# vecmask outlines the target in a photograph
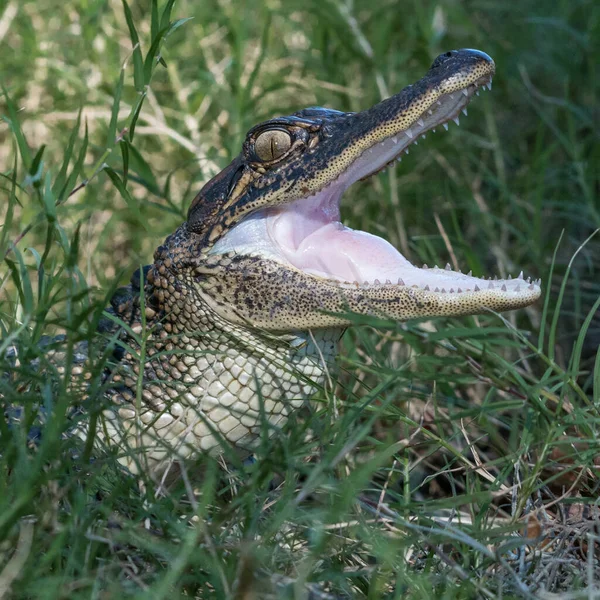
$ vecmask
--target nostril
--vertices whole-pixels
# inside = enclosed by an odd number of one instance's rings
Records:
[[[445,53],[438,56],[435,60],[432,65],[432,69],[440,66],[456,54],[458,54],[456,50],[452,51],[449,51]]]

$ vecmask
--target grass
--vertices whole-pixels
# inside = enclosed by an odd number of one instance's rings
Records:
[[[20,424],[0,422],[0,597],[31,598],[402,598],[599,597],[600,591],[599,469],[600,441],[600,251],[599,152],[597,122],[600,9],[590,0],[550,2],[385,2],[317,0],[255,3],[232,0],[122,3],[116,0],[4,1],[0,6],[0,116],[0,189],[3,224],[0,234],[0,353],[3,364],[0,394],[11,419],[20,406]],[[97,376],[104,362],[94,331],[108,298],[182,220],[194,193],[237,154],[246,129],[263,119],[317,103],[348,111],[362,109],[419,78],[439,52],[458,47],[481,47],[497,61],[494,91],[474,101],[459,129],[429,137],[395,169],[354,187],[343,201],[348,224],[383,235],[415,262],[452,263],[480,274],[525,273],[544,280],[545,301],[512,314],[398,324],[368,321],[346,333],[334,383],[317,393],[313,407],[282,434],[262,443],[254,466],[236,466],[200,456],[169,489],[123,474],[112,455],[90,458],[61,434],[70,427],[71,407],[82,405],[81,392],[68,386],[80,343],[88,341]],[[66,333],[64,370],[49,362],[43,336]],[[96,388],[84,409],[93,414],[103,400]],[[26,440],[31,428],[44,431],[37,450]],[[52,415],[40,425],[39,412]]]

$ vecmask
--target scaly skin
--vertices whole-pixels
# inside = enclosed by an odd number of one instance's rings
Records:
[[[415,269],[380,240],[346,230],[338,222],[339,197],[355,181],[378,172],[402,153],[417,137],[455,117],[480,87],[490,83],[495,68],[492,59],[477,51],[461,50],[440,55],[423,79],[362,113],[345,113],[315,107],[258,125],[249,132],[240,155],[201,190],[192,204],[187,221],[158,248],[144,283],[144,306],[140,309],[140,295],[134,290],[115,311],[132,324],[132,333],[122,335],[124,354],[113,378],[120,384],[113,392],[114,407],[104,411],[100,439],[123,448],[122,462],[132,471],[163,469],[174,456],[187,457],[198,451],[218,452],[226,443],[248,454],[264,430],[282,427],[291,411],[300,407],[323,381],[327,363],[334,359],[339,338],[350,322],[348,313],[382,316],[396,320],[508,310],[526,306],[540,297],[540,287],[520,279],[492,282],[441,269]],[[311,234],[325,235],[332,231],[332,247],[318,247],[316,259],[310,247]],[[358,274],[377,275],[392,270],[395,282],[360,281]],[[373,264],[362,264],[361,254],[374,255]],[[355,246],[365,243],[368,249],[356,253]]]

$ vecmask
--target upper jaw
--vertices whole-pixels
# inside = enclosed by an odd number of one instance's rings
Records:
[[[492,81],[492,76],[485,76],[477,82],[457,91],[442,94],[434,101],[432,105],[416,116],[412,124],[404,129],[377,141],[362,153],[347,171],[338,180],[346,189],[356,181],[367,178],[380,171],[395,160],[401,160],[403,152],[407,154],[410,145],[417,145],[420,138],[425,139],[427,132],[436,132],[437,128],[442,127],[447,131],[452,120],[459,127],[461,114],[467,115],[466,108],[474,94],[479,95],[480,90],[491,89]]]

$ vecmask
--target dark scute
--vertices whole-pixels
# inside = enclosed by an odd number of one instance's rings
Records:
[[[110,303],[115,312],[119,315],[120,308],[131,300],[133,296],[131,290],[131,286],[124,286],[117,289],[114,293],[110,300]]]
[[[130,281],[132,285],[134,290],[139,292],[142,286],[146,279],[147,274],[152,267],[152,265],[147,265],[135,270],[132,275]]]

